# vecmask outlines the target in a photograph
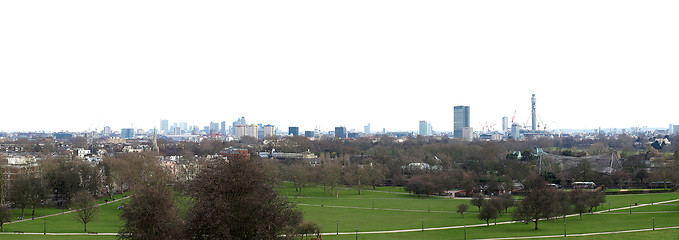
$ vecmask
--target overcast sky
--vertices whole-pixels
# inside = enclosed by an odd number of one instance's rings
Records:
[[[679,1],[347,1],[139,1],[4,1],[0,2],[0,94],[3,108],[0,117],[0,130],[9,131],[101,130],[106,124],[117,130],[124,127],[154,128],[162,117],[172,122],[186,121],[191,125],[206,126],[210,121],[231,123],[242,115],[251,123],[273,124],[284,130],[289,126],[299,126],[302,132],[318,126],[324,131],[340,125],[360,131],[369,122],[373,131],[417,130],[419,120],[430,120],[435,131],[451,131],[453,127],[453,105],[470,105],[472,127],[478,130],[487,122],[499,129],[503,115],[511,118],[516,110],[515,122],[522,124],[530,121],[530,93],[536,93],[538,116],[551,128],[629,128],[633,126],[666,127],[671,123],[679,124],[676,95],[679,85]]]

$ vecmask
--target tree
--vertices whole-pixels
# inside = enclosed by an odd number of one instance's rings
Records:
[[[508,212],[508,208],[511,207],[515,206],[516,204],[513,197],[509,194],[504,194],[500,196],[501,202],[502,200],[502,205],[504,208],[505,212]]]
[[[480,193],[478,193],[474,195],[470,201],[471,204],[478,207],[480,212],[481,209],[481,206],[484,204],[485,200],[484,195]]]
[[[196,239],[274,239],[281,235],[292,236],[295,229],[302,220],[302,213],[294,208],[294,204],[274,190],[273,179],[265,175],[264,171],[259,166],[259,159],[255,158],[250,160],[240,157],[234,157],[227,162],[219,161],[207,166],[199,173],[191,184],[189,191],[194,200],[187,220],[187,238]]]
[[[570,200],[573,207],[574,212],[579,214],[580,220],[582,220],[582,214],[588,210],[588,206],[587,193],[580,189],[576,189],[570,192]]]
[[[496,209],[498,214],[501,216],[502,216],[502,210],[504,210],[504,204],[503,200],[499,197],[492,197],[487,201],[489,205],[490,205],[495,209]]]
[[[177,239],[182,238],[181,234],[183,233],[184,226],[178,214],[178,210],[173,200],[172,192],[166,186],[148,186],[140,189],[130,200],[123,209],[121,216],[124,223],[120,230],[119,235],[121,239]]]
[[[465,213],[468,209],[470,207],[466,204],[462,203],[458,205],[457,206],[457,211],[455,211],[459,213],[463,216],[461,217],[464,217],[464,211]]]
[[[484,202],[482,207],[477,217],[481,220],[485,220],[487,224],[487,227],[489,224],[489,220],[492,219],[496,219],[498,215],[498,210],[491,201],[487,201],[485,202]]]
[[[536,231],[538,228],[538,221],[543,218],[549,218],[556,215],[559,205],[559,200],[555,189],[548,187],[540,175],[533,173],[526,181],[524,184],[527,190],[527,194],[517,207],[513,215],[513,219],[519,221],[534,222]]]
[[[4,232],[4,226],[3,226],[5,222],[10,222],[12,219],[12,213],[6,206],[2,205],[0,205],[0,231]]]
[[[11,201],[15,204],[15,206],[21,209],[21,219],[25,218],[24,217],[24,209],[30,205],[30,194],[29,190],[30,186],[30,177],[26,175],[21,175],[16,178],[14,183],[11,187],[9,196]]]
[[[95,206],[95,200],[89,192],[85,190],[81,190],[74,195],[71,200],[71,207],[76,209],[74,216],[76,219],[84,224],[84,231],[87,232],[87,223],[92,222],[99,213],[99,208]]]
[[[32,209],[32,219],[36,218],[35,217],[35,212],[36,208],[43,200],[47,198],[47,191],[46,187],[42,178],[36,177],[30,177],[28,180],[28,185],[27,189],[28,193],[28,201],[29,205]]]
[[[604,192],[588,192],[587,203],[588,209],[591,214],[592,210],[606,201],[606,196]]]

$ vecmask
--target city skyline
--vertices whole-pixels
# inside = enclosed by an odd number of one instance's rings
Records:
[[[243,115],[252,123],[272,124],[281,129],[294,125],[302,132],[319,128],[327,132],[339,126],[360,131],[369,122],[373,132],[390,131],[418,131],[417,121],[427,120],[437,132],[453,132],[453,106],[463,105],[473,107],[470,126],[479,131],[487,122],[499,130],[503,116],[531,126],[531,94],[536,94],[536,120],[548,124],[548,129],[580,129],[648,127],[666,128],[670,124],[679,123],[679,113],[672,110],[671,90],[679,88],[679,58],[679,32],[669,31],[679,19],[673,11],[679,4],[673,1],[642,3],[631,1],[562,2],[525,1],[517,2],[445,2],[344,1],[340,4],[309,1],[255,3],[251,2],[207,2],[199,4],[159,1],[111,4],[81,1],[63,2],[42,1],[32,2],[11,1],[0,3],[0,21],[13,23],[0,26],[5,36],[0,41],[0,77],[3,81],[3,97],[9,104],[0,120],[0,131],[100,131],[107,125],[116,132],[123,128],[146,129],[159,128],[159,119],[204,126],[225,121],[227,125]]]

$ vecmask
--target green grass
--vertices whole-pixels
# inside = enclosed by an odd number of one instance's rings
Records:
[[[400,187],[381,187],[374,190],[366,188],[359,195],[355,189],[340,189],[339,198],[330,194],[327,188],[325,193],[322,186],[305,187],[299,195],[290,183],[283,183],[276,190],[288,196],[304,214],[305,219],[317,222],[325,234],[338,232],[352,233],[358,228],[359,232],[457,226],[485,224],[485,222],[476,218],[478,209],[470,204],[468,199],[456,199],[438,196],[422,197],[410,195]],[[650,228],[654,217],[656,227],[679,226],[679,201],[670,203],[633,208],[631,215],[628,208],[601,214],[584,214],[581,221],[578,216],[566,218],[568,234],[602,232]],[[533,230],[533,224],[517,223],[494,225],[492,219],[491,226],[471,227],[466,228],[468,239],[524,236],[563,235],[563,219],[539,222],[539,230]],[[463,239],[465,229],[453,229],[399,233],[359,234],[360,239]],[[641,204],[675,199],[679,199],[679,193],[659,193],[655,194],[615,195],[607,196],[607,202],[597,210],[626,207],[633,203]],[[118,202],[102,206],[98,218],[88,225],[88,232],[117,232],[121,222],[118,215],[122,212],[116,208],[122,203]],[[608,235],[579,237],[579,239],[668,239],[679,237],[679,229],[670,229],[651,232],[612,234]],[[83,233],[83,225],[73,218],[72,214],[65,214],[46,218],[48,232],[71,233]],[[0,239],[112,239],[116,236],[54,236],[32,235],[0,235]],[[7,224],[4,231],[43,232],[43,219]],[[355,239],[354,234],[342,235],[326,234],[323,239]],[[464,217],[455,212],[459,203],[465,203],[471,205]],[[62,209],[39,209],[36,214],[40,216]],[[511,221],[511,208],[510,213],[498,218],[497,222]]]

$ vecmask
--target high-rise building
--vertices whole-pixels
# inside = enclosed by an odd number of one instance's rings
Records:
[[[297,127],[289,127],[288,135],[289,133],[289,135],[298,136],[299,134],[299,128]]]
[[[531,100],[532,104],[531,110],[532,122],[531,129],[532,131],[536,131],[536,105],[535,107],[536,101],[535,94],[532,94]]]
[[[180,122],[179,126],[181,131],[184,132],[189,132],[188,126],[187,122]]]
[[[245,135],[253,137],[256,139],[258,139],[258,125],[250,124],[252,125],[248,125],[245,132]]]
[[[236,125],[234,129],[234,136],[237,138],[239,138],[245,135],[246,131],[246,126],[242,125]]]
[[[103,135],[106,136],[110,136],[112,133],[111,127],[109,126],[105,126],[103,130]]]
[[[275,127],[272,125],[264,125],[263,130],[264,128],[264,138],[269,138],[275,136]]]
[[[124,128],[122,129],[121,130],[121,138],[134,138],[135,136],[134,129],[130,128]]]
[[[208,133],[211,134],[215,134],[219,132],[219,123],[214,122],[210,122],[209,129]]]
[[[335,127],[335,132],[334,130],[335,137],[342,138],[347,138],[347,134],[346,127],[342,126],[338,127]]]
[[[174,127],[173,131],[173,135],[182,135],[181,128],[179,127]]]
[[[419,135],[426,136],[431,136],[432,134],[432,132],[431,123],[427,121],[419,121]]]
[[[369,123],[365,126],[364,127],[364,134],[369,135],[370,133],[370,123]]]
[[[473,129],[470,127],[465,127],[464,129],[463,127],[463,131],[462,138],[464,140],[469,141],[473,140]]]
[[[163,133],[168,133],[169,131],[169,125],[168,120],[164,119],[161,119],[160,122],[160,131]]]
[[[454,127],[453,136],[456,138],[463,138],[463,129],[466,127],[471,127],[470,124],[470,107],[468,106],[454,106]]]
[[[305,137],[311,138],[315,137],[315,132],[313,131],[305,131],[304,134]]]
[[[221,135],[226,135],[227,131],[226,121],[222,121],[221,124],[220,131]]]
[[[511,127],[511,138],[516,140],[520,139],[520,128],[519,124],[515,123],[513,123]]]
[[[502,120],[502,132],[505,132],[509,130],[508,119],[508,117],[503,117]]]

